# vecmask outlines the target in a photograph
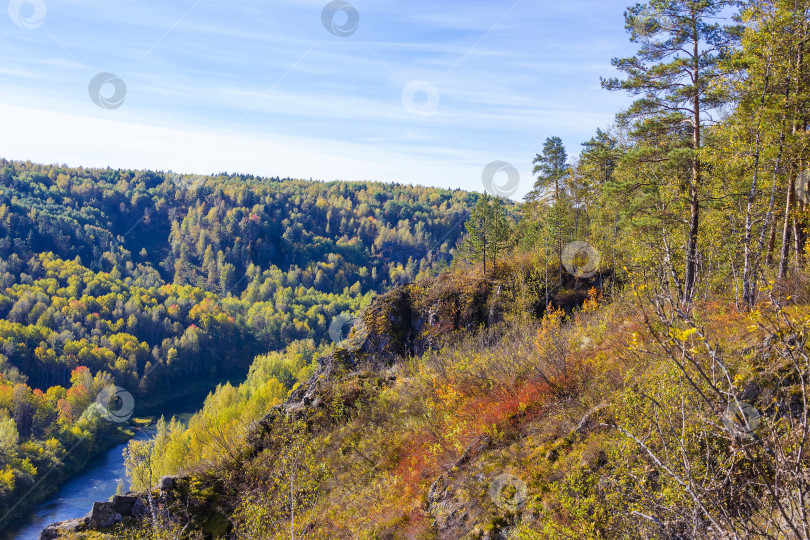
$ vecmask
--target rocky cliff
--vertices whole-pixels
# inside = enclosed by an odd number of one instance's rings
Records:
[[[267,453],[274,454],[286,451],[281,442],[289,440],[290,423],[299,423],[308,433],[321,434],[340,429],[341,419],[336,419],[335,410],[356,411],[375,399],[384,391],[400,384],[400,361],[419,357],[456,335],[460,336],[498,325],[513,302],[502,281],[480,278],[459,279],[455,274],[446,274],[427,284],[403,286],[377,297],[360,316],[348,337],[329,354],[322,357],[314,374],[292,391],[285,402],[275,407],[252,427],[239,457],[241,463],[231,464],[235,470]],[[490,452],[503,452],[503,444],[484,436],[473,441],[442,474],[431,479],[420,513],[433,522],[432,527],[441,538],[462,537],[462,531],[478,531],[479,538],[493,538],[493,514],[501,515],[494,521],[514,519],[525,502],[520,482],[508,473],[493,485]],[[213,538],[229,534],[228,516],[237,509],[235,499],[228,494],[199,488],[217,484],[219,471],[206,471],[189,477],[165,478],[149,493],[128,493],[109,502],[96,502],[89,516],[51,525],[41,535],[45,540],[85,534],[90,531],[110,532],[122,527],[137,527],[159,516],[165,522],[195,524],[205,537]],[[569,308],[586,297],[586,289],[595,282],[582,281],[577,288],[553,295],[552,303]],[[543,307],[534,305],[531,309],[542,313]],[[231,482],[247,482],[242,478],[230,478]]]

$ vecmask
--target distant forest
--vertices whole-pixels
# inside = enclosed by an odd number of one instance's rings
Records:
[[[372,294],[447,264],[477,195],[462,192],[419,187],[339,182],[328,183],[235,176],[199,177],[137,171],[74,169],[0,160],[0,338],[0,350],[6,371],[40,389],[67,382],[75,366],[109,371],[122,386],[155,389],[177,377],[209,376],[239,365],[245,369],[256,353],[279,348],[296,339],[325,339],[331,317],[356,309]]]

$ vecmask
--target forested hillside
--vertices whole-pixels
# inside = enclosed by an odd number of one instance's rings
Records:
[[[5,290],[0,300],[0,316],[36,334],[24,339],[26,347],[14,350],[15,340],[2,343],[10,364],[30,377],[37,387],[67,382],[75,352],[62,353],[66,342],[119,336],[118,341],[134,338],[133,350],[120,355],[122,344],[109,344],[102,357],[81,356],[96,369],[107,368],[129,386],[167,384],[175,365],[175,375],[184,376],[228,369],[209,360],[219,354],[206,345],[213,357],[184,354],[197,337],[214,339],[221,351],[241,344],[248,356],[234,355],[245,367],[253,352],[277,349],[297,338],[325,339],[331,317],[357,308],[373,293],[412,279],[448,261],[476,195],[415,187],[395,187],[358,183],[323,183],[224,176],[186,179],[178,175],[123,171],[90,171],[2,162],[0,201],[0,277]],[[140,379],[148,371],[153,374],[153,381]],[[49,347],[36,351],[53,334]]]
[[[570,158],[561,138],[549,137],[534,161],[537,180],[513,223],[500,197],[478,197],[466,223],[466,237],[452,267],[433,279],[423,275],[365,303],[360,321],[346,339],[331,346],[304,339],[256,360],[243,385],[221,385],[187,426],[166,419],[155,440],[129,444],[128,473],[137,491],[108,503],[105,511],[48,529],[46,537],[207,538],[498,538],[810,538],[810,424],[808,420],[810,281],[807,271],[807,181],[810,68],[810,3],[803,1],[650,0],[625,11],[626,29],[637,50],[633,57],[613,59],[620,76],[601,81],[606,90],[626,92],[638,99]],[[195,278],[205,281],[206,242],[185,254],[172,250],[173,260],[200,266]]]
[[[84,464],[97,449],[107,444],[113,427],[92,404],[109,396],[113,384],[132,394],[134,407],[153,405],[184,390],[194,383],[244,376],[255,356],[282,348],[297,339],[320,345],[330,341],[329,326],[340,314],[349,318],[380,291],[438,270],[450,260],[476,195],[428,188],[340,182],[326,183],[233,176],[196,177],[138,171],[75,169],[0,161],[0,460],[0,512],[6,521],[17,497],[33,488],[50,490],[62,476]],[[51,481],[39,485],[46,473]]]

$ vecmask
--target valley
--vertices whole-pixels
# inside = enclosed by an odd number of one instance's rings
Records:
[[[810,0],[649,0],[629,6],[606,1],[429,3],[251,2],[99,3],[14,0],[7,6],[11,26],[0,28],[1,115],[0,156],[0,540],[329,540],[810,539]]]

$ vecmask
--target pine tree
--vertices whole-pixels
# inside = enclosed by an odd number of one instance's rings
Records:
[[[675,148],[663,159],[686,160],[691,164],[690,179],[679,178],[686,187],[689,211],[682,299],[687,304],[691,299],[696,279],[701,196],[704,174],[700,153],[703,129],[709,119],[708,111],[723,105],[722,93],[712,84],[721,74],[721,60],[737,40],[740,29],[736,26],[722,26],[717,23],[725,9],[735,4],[734,0],[653,0],[644,4],[636,4],[625,12],[626,27],[631,36],[631,41],[640,44],[637,55],[629,58],[613,58],[613,66],[626,75],[625,79],[602,79],[602,86],[611,91],[626,91],[635,96],[640,96],[624,114],[623,118],[636,121],[636,136],[683,132],[683,126],[689,126],[688,148]]]
[[[569,232],[571,218],[572,204],[570,196],[572,177],[567,152],[561,139],[557,136],[546,139],[542,154],[538,154],[533,161],[534,167],[533,172],[537,177],[532,191],[525,197],[528,207],[524,213],[531,215],[539,222],[546,238],[545,242],[552,241],[559,256],[561,256],[563,245],[563,239]],[[543,207],[550,203],[550,207],[547,211]]]
[[[537,177],[532,191],[524,197],[528,201],[535,201],[542,200],[546,192],[550,187],[554,186],[554,201],[558,200],[564,187],[564,180],[568,170],[567,153],[560,137],[551,137],[545,140],[542,154],[538,154],[533,161],[534,167],[533,172]]]
[[[507,245],[510,234],[510,230],[501,199],[484,194],[478,201],[465,225],[468,235],[465,247],[472,261],[483,261],[484,273],[487,273],[487,259],[491,260],[493,269],[497,260],[498,255]]]
[[[491,237],[490,244],[492,248],[492,253],[493,271],[498,259],[498,255],[506,249],[511,233],[504,208],[503,201],[497,197],[492,199],[490,206],[492,212],[491,227]]]

